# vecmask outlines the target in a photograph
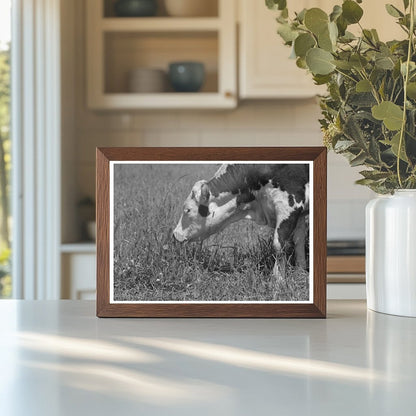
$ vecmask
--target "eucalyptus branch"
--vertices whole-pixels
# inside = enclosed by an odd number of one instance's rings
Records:
[[[394,18],[407,35],[404,41],[393,39],[387,42],[379,41],[376,34],[369,30],[360,22],[364,12],[360,5],[361,1],[348,1],[347,5],[344,0],[343,4],[334,6],[334,11],[330,14],[317,7],[304,10],[302,20],[288,18],[287,8],[279,23],[284,26],[279,33],[287,45],[294,43],[287,41],[297,33],[295,55],[304,59],[304,67],[321,83],[326,84],[328,95],[321,98],[321,109],[323,117],[320,121],[324,136],[325,143],[331,143],[335,152],[347,155],[354,160],[354,164],[363,165],[370,169],[363,174],[365,179],[362,183],[381,193],[391,193],[394,189],[416,187],[416,154],[414,141],[416,134],[409,118],[416,116],[416,73],[413,69],[413,55],[416,50],[416,27],[415,16],[416,0],[404,0],[405,9],[404,14],[395,7],[387,7],[388,13]],[[358,36],[351,36],[341,29],[335,39],[331,26],[335,23],[340,27],[352,25],[362,30]],[[276,4],[286,5],[285,0],[266,0],[269,7],[274,8]],[[379,172],[385,170],[392,174],[387,177],[380,177]],[[362,157],[357,158],[357,148],[361,149]],[[333,47],[328,46],[330,41]]]
[[[403,88],[400,88],[398,92],[396,94],[393,101],[394,103],[397,102],[398,99],[403,90]]]
[[[396,87],[397,81],[398,80],[394,80],[392,90],[390,95],[389,100],[395,102],[393,99],[394,97],[394,92]]]
[[[400,158],[403,145],[404,138],[407,118],[406,114],[407,108],[407,86],[409,78],[409,73],[410,65],[412,54],[413,47],[414,29],[414,0],[410,0],[409,4],[410,8],[410,26],[408,42],[408,50],[406,64],[406,69],[404,77],[404,85],[403,90],[404,92],[403,109],[402,125],[401,126],[399,143],[397,155],[397,173],[399,185],[402,189],[403,186],[400,169]]]
[[[343,72],[337,68],[335,68],[335,71],[342,75],[351,80],[355,83],[357,83],[357,80],[349,75]]]
[[[369,78],[364,68],[362,66],[362,71],[360,71],[360,75],[369,83],[371,90],[373,96],[377,103],[378,104],[380,104],[380,100],[381,101],[377,91],[374,85]]]

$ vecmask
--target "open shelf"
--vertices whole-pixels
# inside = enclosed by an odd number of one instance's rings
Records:
[[[233,97],[223,97],[216,93],[168,93],[146,94],[137,94],[125,93],[123,94],[106,94],[101,97],[100,103],[95,106],[96,108],[107,109],[117,108],[118,109],[182,109],[202,109],[235,108],[235,103]]]
[[[220,20],[214,17],[200,18],[178,18],[166,17],[144,18],[119,18],[110,18],[102,19],[101,24],[102,30],[108,32],[115,31],[119,32],[124,31],[150,32],[183,31],[192,31],[196,32],[201,31],[209,31],[218,30],[220,26]]]
[[[219,13],[219,0],[204,0],[205,3],[203,8],[204,12],[197,17],[218,17]],[[102,17],[108,19],[116,17],[115,10],[115,4],[117,0],[99,0],[103,7]],[[155,17],[141,17],[138,19],[152,19],[160,17],[164,17],[174,19],[175,17],[170,16],[166,7],[165,0],[156,0],[157,4],[157,12]],[[120,19],[127,20],[134,19],[133,17],[120,17]],[[186,17],[186,19],[193,19],[196,17]]]
[[[194,96],[204,93],[218,93],[218,41],[216,32],[193,33],[185,32],[142,33],[132,32],[113,32],[105,34],[104,43],[105,67],[105,81],[104,90],[105,94],[131,94],[128,88],[129,71],[139,68],[149,68],[163,70],[167,76],[169,64],[176,61],[198,61],[204,64],[206,76],[200,92],[190,94]],[[167,90],[153,95],[162,95],[175,93],[167,82],[166,89]],[[175,94],[174,100],[185,98],[191,93]]]
[[[216,0],[217,10],[215,17],[168,17],[161,6],[157,17],[114,17],[113,0],[90,0],[86,3],[87,11],[87,100],[89,108],[98,110],[141,109],[167,109],[171,108],[196,109],[226,109],[235,108],[237,104],[236,47],[236,16],[235,3],[228,0]],[[136,93],[129,88],[129,75],[132,71],[144,68],[162,70],[167,74],[170,62],[194,61],[203,63],[205,70],[205,81],[200,91],[193,93],[176,93],[168,82],[166,87],[160,88],[161,92],[150,93]],[[141,91],[152,90],[144,87]]]
[[[92,254],[96,253],[96,246],[95,242],[87,241],[83,242],[71,243],[62,243],[60,249],[61,253],[72,254],[80,253],[87,254]]]

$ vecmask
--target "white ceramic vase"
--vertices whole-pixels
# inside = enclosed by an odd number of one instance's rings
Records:
[[[366,276],[367,304],[369,309],[379,312],[396,315],[416,317],[416,190],[397,190],[393,195],[377,197],[368,203],[366,209]]]

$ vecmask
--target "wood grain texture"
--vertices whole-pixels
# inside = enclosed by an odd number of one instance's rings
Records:
[[[356,274],[365,274],[365,256],[328,256],[327,263],[328,261],[327,269],[327,273]]]
[[[366,283],[365,274],[347,274],[338,273],[334,274],[327,274],[327,283]]]
[[[96,151],[96,216],[97,238],[96,242],[97,258],[96,271],[97,269],[97,280],[96,284],[97,290],[97,316],[103,316],[102,314],[109,304],[109,294],[110,290],[109,279],[109,267],[110,263],[109,248],[109,225],[110,213],[109,209],[110,191],[109,187],[110,183],[109,178],[109,159],[98,148]]]
[[[97,257],[97,317],[170,317],[267,318],[326,318],[326,188],[327,184],[326,161],[326,147],[251,147],[229,148],[184,148],[101,148],[97,149]],[[164,303],[110,304],[110,280],[109,225],[110,216],[109,161],[147,161],[243,161],[313,161],[313,170],[314,192],[313,199],[314,207],[313,268],[314,272],[313,291],[313,303],[308,304],[254,303]]]

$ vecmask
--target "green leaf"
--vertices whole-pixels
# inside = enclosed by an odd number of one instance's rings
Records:
[[[349,94],[348,100],[348,104],[354,106],[363,108],[364,107],[371,107],[377,104],[377,103],[372,93],[366,92],[368,93],[354,93],[356,92]]]
[[[385,88],[386,86],[386,80],[387,79],[383,78],[378,90],[379,94],[382,99],[382,100],[386,100]]]
[[[350,160],[350,165],[351,167],[355,167],[361,165],[366,161],[367,157],[367,155],[363,152],[362,151],[359,155],[354,158]]]
[[[353,67],[352,66],[350,63],[350,62],[342,60],[333,60],[332,63],[338,68],[342,70],[349,70]]]
[[[407,94],[408,98],[415,100],[416,100],[416,82],[411,82],[407,84]]]
[[[334,50],[334,45],[331,39],[328,27],[327,28],[327,29],[319,34],[318,37],[318,44],[320,48],[325,50],[329,52],[333,52]]]
[[[327,29],[328,20],[328,16],[322,9],[318,8],[312,8],[307,10],[305,14],[304,23],[309,30],[316,35],[318,35],[323,32]]]
[[[296,59],[296,63],[297,67],[301,68],[302,69],[308,69],[305,58],[303,57],[299,57]]]
[[[370,179],[360,179],[355,181],[355,184],[361,185],[368,186],[374,183],[374,180]]]
[[[356,115],[351,115],[346,121],[344,125],[344,132],[347,138],[355,142],[360,149],[365,148],[366,144],[366,140],[362,129],[361,128],[362,123],[360,118]]]
[[[331,76],[327,74],[328,75],[323,75],[315,74],[313,77],[313,79],[316,85],[321,85],[329,83],[331,80]]]
[[[337,23],[331,22],[328,25],[329,34],[331,41],[334,46],[336,46],[338,35],[338,28],[336,24]]]
[[[335,65],[332,63],[333,59],[333,55],[329,52],[319,48],[313,48],[308,51],[306,55],[306,62],[310,71],[314,74],[325,75],[330,73],[334,71]]]
[[[380,40],[376,29],[371,29],[371,31],[373,38],[376,42],[379,42]]]
[[[392,58],[393,57],[379,56],[375,58],[375,64],[378,68],[386,70],[393,70],[394,68],[395,63]]]
[[[376,166],[379,166],[381,159],[381,157],[379,145],[377,139],[376,139],[373,134],[370,138],[369,145],[369,151],[370,155],[374,162]]]
[[[391,141],[383,144],[387,144],[391,146],[391,149],[394,155],[397,157],[399,152],[400,136],[400,132],[399,132],[395,135],[394,135]],[[403,139],[402,145],[400,151],[400,159],[406,162],[408,162],[408,160],[405,149],[405,140]]]
[[[293,41],[295,40],[298,35],[297,31],[292,29],[292,28],[289,24],[283,23],[285,24],[280,24],[277,31],[278,33],[287,44],[289,44]]]
[[[400,76],[401,78],[401,65],[400,60],[398,60],[395,65],[393,69],[393,70],[392,74],[394,79],[397,80]]]
[[[368,63],[368,61],[362,56],[356,53],[357,54],[355,54],[351,56],[349,61],[351,65],[355,68],[359,70],[362,70]]]
[[[397,18],[405,16],[404,15],[401,11],[391,4],[386,4],[385,7],[388,13],[392,16]]]
[[[356,84],[356,91],[360,93],[361,92],[371,92],[371,84],[368,80],[364,79],[363,79]]]
[[[334,147],[334,151],[337,152],[343,152],[350,148],[350,147],[354,145],[354,142],[350,140],[338,140],[335,145]]]
[[[368,170],[359,172],[365,179],[369,179],[376,180],[384,179],[390,176],[392,174],[389,172],[382,172],[375,170]]]
[[[307,9],[305,8],[301,10],[302,11],[296,14],[296,18],[299,22],[303,23],[304,21],[305,16]]]
[[[398,21],[400,25],[404,26],[409,29],[410,27],[410,14],[408,13],[403,17],[399,18]]]
[[[406,62],[402,62],[400,67],[400,71],[403,77],[405,77],[406,73]],[[412,60],[409,64],[409,73],[411,73],[416,70],[416,66],[415,62],[412,62]]]
[[[338,18],[338,17],[342,15],[342,7],[338,5],[334,5],[332,13],[329,16],[331,22],[335,22]]]
[[[371,31],[366,29],[363,29],[362,33],[365,41],[371,45],[373,45],[375,42],[373,35]]]
[[[339,33],[341,37],[345,35],[347,27],[348,27],[348,23],[342,14],[341,16],[339,16],[336,22],[338,29]]]
[[[281,10],[285,9],[287,5],[287,1],[285,0],[265,0],[265,3],[268,8],[272,10]]]
[[[356,37],[356,36],[350,32],[349,31],[345,31],[344,35],[338,38],[338,42],[345,43],[349,43],[357,38]],[[339,28],[337,24],[337,28],[339,31]]]
[[[355,1],[349,0],[345,0],[342,6],[343,11],[342,15],[349,24],[351,24],[358,23],[363,15],[363,10]]]
[[[409,7],[409,0],[403,0],[403,2],[405,10]]]
[[[386,128],[393,131],[400,130],[402,125],[403,111],[400,106],[397,105],[390,101],[384,101],[379,104],[372,107],[372,114],[375,119],[383,121]]]
[[[313,48],[316,44],[316,42],[312,35],[308,33],[301,33],[295,40],[294,44],[294,48],[295,52],[298,57],[305,57],[309,49]]]

